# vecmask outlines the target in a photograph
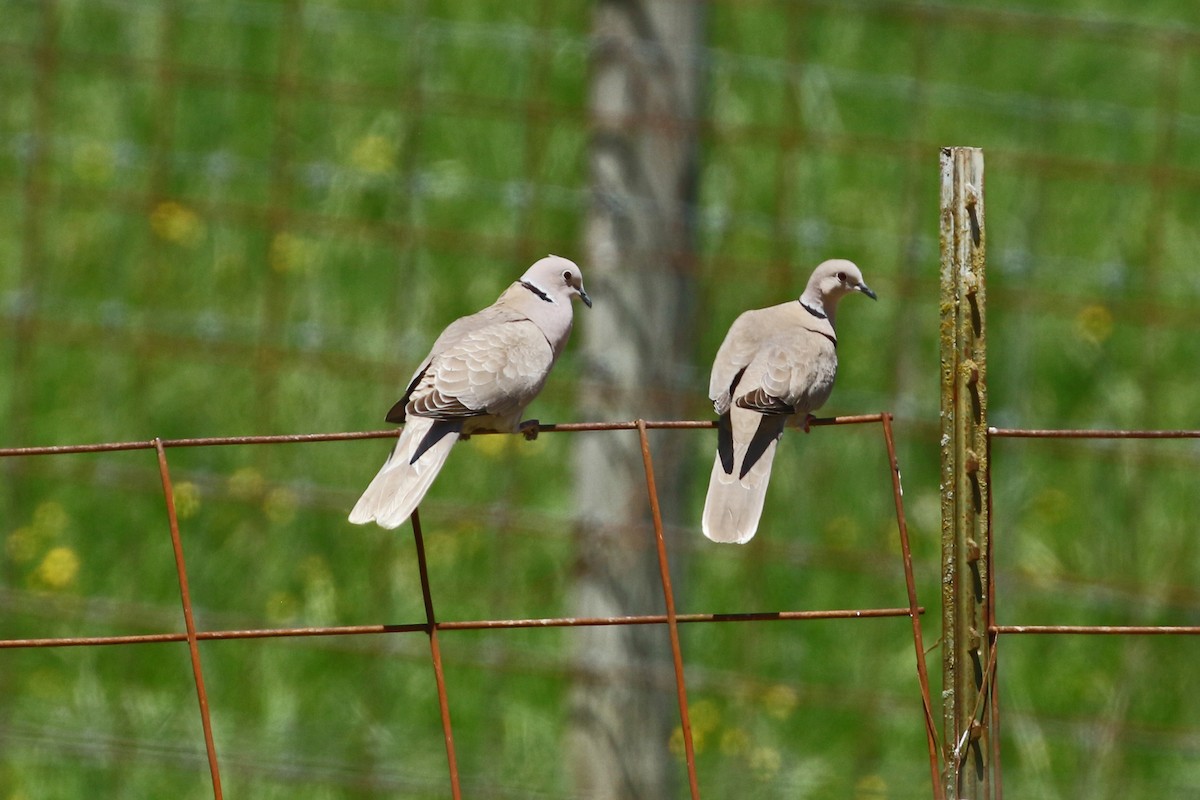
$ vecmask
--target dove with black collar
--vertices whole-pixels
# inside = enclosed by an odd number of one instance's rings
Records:
[[[452,322],[441,334],[413,376],[402,398],[393,407],[385,419],[405,424],[395,448],[350,513],[349,521],[358,525],[374,521],[388,530],[400,526],[420,503],[459,437],[473,432],[535,430],[536,423],[520,424],[525,408],[540,391],[567,342],[573,325],[573,299],[577,297],[591,307],[579,267],[568,259],[552,255],[535,262],[519,280],[510,285],[490,307]]]
[[[759,523],[777,444],[788,424],[808,429],[808,416],[823,405],[831,393],[837,369],[835,319],[838,303],[845,295],[857,292],[875,299],[876,295],[864,282],[859,268],[850,261],[837,259],[818,264],[798,300],[742,313],[734,322],[719,349],[712,367],[709,396],[718,415],[718,445],[702,518],[702,531],[707,538],[719,542],[745,543],[755,535]]]

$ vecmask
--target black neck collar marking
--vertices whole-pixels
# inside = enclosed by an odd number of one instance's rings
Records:
[[[827,319],[827,315],[823,312],[808,305],[802,300],[800,300],[800,305],[807,311],[815,317],[821,319]]]
[[[539,288],[533,284],[527,281],[520,281],[520,284],[545,302],[553,302],[552,298]]]

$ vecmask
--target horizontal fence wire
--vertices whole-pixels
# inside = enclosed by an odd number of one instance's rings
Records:
[[[1078,439],[1193,439],[1200,438],[1200,430],[1191,430],[1187,429],[1173,430],[1100,429],[1016,429],[992,427],[988,429],[989,436],[996,438]]]
[[[162,439],[0,449],[0,459],[137,450],[156,451],[175,560],[186,630],[132,635],[0,639],[0,651],[33,648],[119,646],[187,642],[215,800],[224,798],[220,770],[199,647],[205,641],[422,633],[427,634],[446,749],[451,798],[463,797],[450,712],[450,695],[443,668],[439,634],[447,631],[582,627],[608,625],[663,625],[668,626],[690,794],[695,799],[700,796],[682,650],[676,626],[683,624],[804,621],[906,617],[911,620],[917,675],[935,800],[942,798],[938,777],[940,753],[919,616],[926,611],[918,602],[890,413],[810,419],[811,426],[879,424],[883,432],[890,470],[908,603],[907,607],[717,613],[677,613],[670,578],[669,558],[654,473],[648,430],[711,430],[717,426],[713,421],[682,420],[563,423],[539,425],[538,434],[633,431],[639,435],[666,614],[516,619],[443,620],[436,617],[426,563],[419,511],[413,513],[412,522],[426,620],[411,623],[237,630],[201,630],[196,627],[178,515],[175,507],[167,453],[172,448],[223,446],[256,446],[387,438],[397,436],[397,430],[280,435]]]
[[[399,437],[399,428],[372,431],[248,436],[207,437],[122,441],[88,444],[5,448],[0,448],[0,457],[16,457],[157,449],[160,443],[163,448],[259,445],[345,441]],[[538,425],[536,433],[562,433],[630,430],[639,430],[639,421],[614,422],[550,423]],[[671,430],[716,429],[716,421],[686,420],[666,421],[643,421],[644,427],[651,430]],[[883,414],[868,414],[812,419],[809,424],[813,427],[882,422]],[[503,432],[481,431],[468,436],[507,435]]]
[[[668,616],[661,614],[599,617],[579,617],[438,621],[432,626],[440,630],[487,630],[521,628],[585,627],[619,625],[651,625],[668,623]],[[689,613],[676,615],[676,621],[681,624],[704,622],[761,622],[807,620],[858,619],[910,616],[910,608],[887,608],[725,613]],[[394,624],[198,631],[195,638],[206,641],[246,639],[290,638],[416,632],[428,630],[428,623]],[[186,633],[153,634],[99,637],[68,637],[33,639],[0,639],[0,649],[164,643],[187,641]],[[919,605],[918,611],[922,616],[926,609]]]
[[[1103,635],[1195,635],[1200,634],[1200,626],[1095,626],[1073,625],[993,625],[989,629],[998,634],[1080,634]]]

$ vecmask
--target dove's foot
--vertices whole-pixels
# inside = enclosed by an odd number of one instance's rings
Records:
[[[540,428],[538,419],[522,421],[518,427],[518,432],[522,434],[527,441],[532,441],[538,438]]]

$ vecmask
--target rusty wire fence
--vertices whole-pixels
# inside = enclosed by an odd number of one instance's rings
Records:
[[[1006,593],[998,590],[996,544],[1016,532],[1011,548],[1031,547],[1035,542],[1021,539],[1019,526],[996,524],[996,486],[993,442],[998,439],[1053,440],[1200,440],[1200,430],[1108,430],[1001,428],[989,425],[989,327],[987,251],[989,242],[983,152],[980,148],[948,147],[941,152],[942,314],[942,459],[943,591],[942,595],[945,764],[942,789],[947,796],[972,800],[1003,797],[1003,772],[1001,766],[1000,639],[1030,634],[1139,635],[1200,635],[1200,625],[1042,624],[1000,624],[996,607],[1006,605]],[[1044,666],[1046,681],[1054,681],[1055,664],[1049,658]],[[1115,488],[1095,485],[1088,494],[1111,491]],[[1101,505],[1099,497],[1084,497],[1080,501]],[[1084,536],[1094,533],[1081,526],[1078,532]],[[1123,530],[1123,535],[1136,535],[1139,531]]]
[[[199,630],[196,624],[184,550],[185,537],[180,525],[167,452],[173,448],[280,445],[394,437],[393,431],[275,436],[218,437],[0,449],[0,458],[21,458],[136,450],[154,451],[157,462],[183,612],[184,630],[130,635],[0,639],[0,649],[125,646],[172,642],[187,642],[214,798],[223,798],[221,774],[199,644],[206,641],[326,636],[395,635],[422,632],[427,634],[446,753],[449,795],[459,799],[462,795],[451,715],[451,691],[444,674],[439,637],[442,632],[462,630],[570,627],[608,625],[664,625],[668,628],[688,784],[691,797],[700,798],[685,677],[685,662],[678,633],[679,624],[855,619],[909,617],[915,656],[915,682],[923,710],[933,795],[939,796],[939,745],[920,621],[924,608],[919,607],[891,414],[815,419],[813,426],[879,424],[883,435],[895,508],[897,537],[905,577],[906,607],[815,610],[788,610],[677,614],[668,553],[655,476],[649,430],[711,430],[717,426],[709,421],[636,421],[621,423],[567,423],[540,426],[540,433],[612,432],[634,431],[639,438],[666,614],[612,617],[450,620],[437,618],[429,578],[419,509],[411,518],[425,621],[347,626],[277,628],[252,630]]]
[[[1135,430],[999,428],[987,425],[982,431],[987,455],[964,469],[960,477],[967,486],[979,476],[980,496],[988,498],[982,505],[982,519],[970,521],[983,535],[967,539],[967,550],[960,555],[947,543],[947,585],[955,588],[946,605],[970,605],[972,597],[982,609],[979,618],[966,613],[967,622],[960,631],[953,631],[953,611],[943,610],[948,621],[943,636],[944,645],[961,638],[956,654],[946,651],[946,685],[956,685],[955,699],[947,698],[945,734],[947,738],[942,790],[952,797],[998,799],[1004,797],[1001,686],[1002,663],[1000,656],[1002,639],[1045,636],[1200,636],[1200,624],[1063,624],[1052,622],[1000,622],[996,607],[1005,605],[1005,594],[997,589],[996,571],[997,553],[1020,545],[1005,540],[1020,532],[1012,526],[994,523],[994,479],[997,472],[1003,477],[1004,466],[997,470],[993,457],[992,441],[1005,439],[1094,441],[1117,440],[1163,441],[1200,439],[1200,430]],[[1050,683],[1064,676],[1054,676],[1055,663],[1046,659],[1043,679]],[[959,576],[954,571],[958,566],[969,570],[969,574]],[[954,679],[955,672],[963,675],[959,682]],[[1109,674],[1105,680],[1118,680]],[[965,718],[954,719],[965,711]]]
[[[972,770],[979,781],[966,796],[986,798],[1003,798],[1001,683],[999,679],[1001,640],[1015,637],[1055,635],[1116,636],[1200,636],[1200,625],[1192,624],[1137,625],[1133,624],[1065,624],[1041,621],[1035,623],[1000,621],[996,613],[997,603],[1003,605],[1004,597],[997,591],[995,574],[996,550],[1006,548],[1004,525],[997,530],[989,514],[988,524],[986,610],[987,639],[980,638],[976,664],[980,692],[974,700],[971,718],[979,721],[979,726],[955,743],[947,755],[967,771]],[[1098,441],[1115,440],[1167,441],[1200,439],[1200,430],[1106,430],[1006,428],[987,427],[988,495],[992,494],[992,441],[999,439]],[[1046,670],[1054,670],[1054,664],[1047,663]],[[973,785],[969,778],[964,785]]]

